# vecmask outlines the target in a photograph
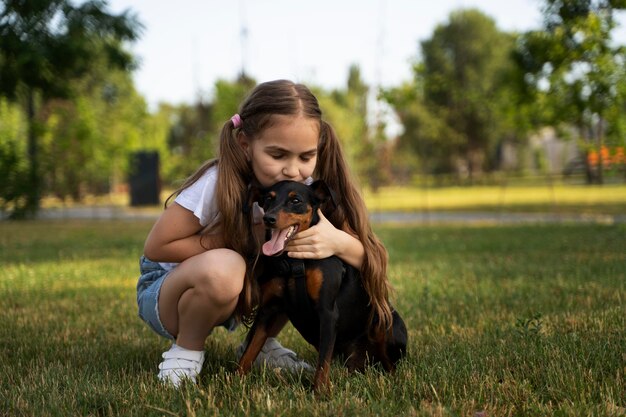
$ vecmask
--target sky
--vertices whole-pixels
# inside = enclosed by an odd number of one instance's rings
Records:
[[[234,80],[242,70],[259,82],[282,78],[330,89],[345,87],[350,65],[357,64],[366,83],[372,86],[394,86],[411,79],[411,64],[418,56],[420,41],[430,38],[436,26],[446,23],[451,12],[459,9],[476,8],[492,18],[500,30],[521,32],[541,27],[540,0],[322,0],[308,1],[286,0],[136,0],[109,0],[109,10],[118,13],[128,10],[134,12],[145,27],[141,39],[129,47],[140,58],[140,67],[133,75],[136,87],[153,109],[161,100],[173,104],[192,103],[199,97],[210,98],[217,79]],[[624,28],[620,27],[616,34],[626,39]]]

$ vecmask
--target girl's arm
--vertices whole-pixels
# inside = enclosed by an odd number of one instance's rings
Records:
[[[151,260],[161,262],[180,262],[192,256],[202,253],[209,249],[215,249],[223,246],[223,239],[219,234],[200,237],[199,233],[203,228],[198,219],[191,211],[174,202],[166,208],[154,225],[147,238],[144,247],[144,255]]]
[[[317,210],[321,220],[314,226],[296,235],[294,239],[289,242],[286,248],[290,257],[302,259],[322,259],[334,255],[338,257],[348,264],[360,270],[364,259],[365,253],[363,245],[353,234],[348,231],[335,228],[324,216],[320,210]]]

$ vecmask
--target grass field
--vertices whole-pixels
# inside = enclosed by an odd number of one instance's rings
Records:
[[[395,287],[394,304],[406,320],[410,338],[408,357],[393,376],[375,369],[349,376],[338,363],[332,369],[333,392],[318,399],[311,392],[310,377],[259,370],[244,378],[235,375],[235,348],[245,335],[243,327],[230,334],[218,328],[206,343],[208,357],[198,386],[188,386],[179,391],[157,384],[156,367],[167,344],[147,328],[136,315],[135,292],[139,256],[150,222],[96,221],[39,222],[0,222],[0,394],[0,415],[17,416],[175,416],[482,416],[626,416],[626,227],[622,225],[561,225],[485,227],[437,226],[376,226],[391,255],[390,278]],[[312,363],[316,354],[291,327],[282,332],[280,340]]]
[[[626,214],[626,184],[616,184],[601,186],[571,185],[556,182],[557,184],[494,186],[409,188],[405,187],[384,187],[377,193],[368,192],[364,194],[371,211],[486,211],[603,214]]]

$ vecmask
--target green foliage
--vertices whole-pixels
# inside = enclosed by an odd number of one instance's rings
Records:
[[[169,119],[169,128],[166,134],[167,140],[167,146],[170,150],[171,168],[167,178],[172,181],[181,180],[187,177],[199,167],[202,162],[215,156],[216,139],[212,134],[214,130],[211,120],[212,105],[199,102],[193,105],[181,105],[171,109]]]
[[[414,66],[415,81],[385,92],[384,96],[397,111],[405,129],[400,139],[400,149],[411,149],[420,156],[424,173],[455,172],[461,177],[478,178],[485,169],[494,169],[497,146],[505,139],[516,139],[524,129],[526,116],[523,108],[517,105],[516,94],[511,82],[515,70],[514,63],[510,58],[514,45],[514,36],[498,30],[492,19],[476,10],[469,9],[452,12],[447,23],[437,26],[431,38],[421,42],[421,61]]]
[[[27,167],[24,166],[15,142],[8,142],[0,146],[0,178],[4,179],[0,185],[0,214],[7,212],[12,213],[15,211],[20,211],[23,207],[24,203],[23,196],[28,192],[27,171]]]
[[[173,184],[178,184],[192,173],[205,161],[216,157],[220,134],[223,127],[238,110],[240,104],[249,92],[257,83],[243,74],[234,81],[220,79],[215,83],[212,101],[208,102],[199,101],[193,105],[183,105],[167,109],[170,127],[167,136],[167,147],[169,151],[169,168],[165,174],[166,181]],[[166,110],[163,106],[161,110]]]
[[[453,130],[458,141],[447,147],[452,160],[460,157],[467,166],[469,176],[480,176],[484,168],[489,166],[487,159],[491,150],[502,134],[501,122],[504,114],[502,109],[509,99],[505,85],[507,71],[511,71],[512,63],[508,58],[513,46],[513,37],[498,30],[493,20],[476,10],[460,10],[451,14],[448,23],[437,27],[431,39],[421,43],[424,62],[421,75],[424,79],[424,100],[428,109],[438,115]],[[446,146],[446,137],[439,139]]]
[[[26,124],[19,109],[10,103],[5,99],[0,98],[0,177],[2,180],[0,183],[0,215],[4,212],[12,212],[21,208],[25,202],[22,197],[26,193],[28,185],[27,179],[28,171],[24,156],[25,152],[25,144],[20,140],[24,135],[26,128]]]
[[[403,178],[405,182],[412,180],[412,176],[418,172],[426,174],[449,173],[451,169],[450,153],[461,144],[462,138],[445,121],[443,117],[439,117],[435,111],[430,109],[425,105],[423,96],[414,83],[404,83],[403,85],[383,91],[382,97],[393,106],[403,125],[404,131],[397,142],[394,154],[394,177]],[[420,158],[418,171],[415,167],[417,165],[408,155],[416,155]]]
[[[40,167],[40,139],[39,125],[45,122],[45,114],[39,113],[39,104],[48,105],[52,99],[67,99],[75,92],[73,83],[93,71],[96,65],[105,63],[107,67],[129,71],[133,64],[132,56],[120,45],[124,41],[134,41],[139,34],[140,26],[135,17],[128,14],[114,15],[107,13],[105,1],[88,1],[76,6],[68,0],[34,1],[7,0],[0,11],[0,95],[16,101],[23,100],[29,125],[27,153],[28,163],[27,187],[24,196],[26,203],[17,214],[32,215],[38,210],[43,182],[43,174]],[[82,142],[87,142],[86,131],[79,128],[71,136]],[[64,175],[64,188],[76,189],[75,180],[69,175]]]
[[[618,10],[626,8],[622,2],[599,0],[546,0],[543,12],[545,22],[544,29],[526,32],[520,40],[516,55],[528,90],[531,97],[544,96],[543,104],[552,109],[542,121],[553,125],[564,124],[577,128],[579,136],[587,149],[595,148],[599,150],[607,141],[612,145],[623,145],[625,118],[623,110],[626,103],[626,92],[623,87],[626,82],[626,51],[623,46],[615,46],[611,39],[611,33],[615,27],[614,15]],[[589,181],[603,182],[602,163],[596,171],[587,165]]]
[[[377,232],[390,252],[389,276],[396,289],[394,304],[406,321],[410,339],[408,357],[393,375],[374,369],[349,375],[338,361],[331,366],[332,393],[318,398],[311,393],[311,376],[258,370],[245,377],[235,375],[235,349],[244,337],[245,328],[230,334],[217,328],[206,343],[207,357],[198,385],[175,390],[165,387],[156,380],[156,366],[168,343],[151,332],[136,315],[135,289],[140,251],[152,223],[120,221],[60,222],[0,222],[0,320],[0,409],[8,415],[249,416],[325,416],[337,414],[359,416],[592,415],[621,416],[626,410],[623,347],[626,343],[624,305],[626,274],[626,232],[623,225],[602,226],[594,225],[482,227],[377,226]],[[289,326],[280,334],[280,341],[314,363],[316,352]]]
[[[332,125],[341,142],[344,153],[352,171],[356,174],[363,184],[375,188],[390,182],[389,173],[391,168],[387,157],[388,149],[387,139],[382,131],[385,127],[383,123],[368,105],[370,101],[370,88],[362,78],[360,68],[354,64],[349,68],[346,87],[328,92],[317,88],[315,92],[324,113],[323,118]]]
[[[218,136],[224,124],[231,119],[234,114],[238,112],[239,106],[247,95],[254,87],[258,83],[254,80],[242,73],[235,81],[228,81],[223,79],[217,80],[214,87],[215,91],[213,101],[214,109],[212,113],[212,122],[215,127],[213,132]]]
[[[45,114],[45,130],[40,140],[41,170],[44,180],[44,188],[46,192],[63,200],[67,198],[79,201],[83,198],[85,193],[96,195],[110,192],[112,186],[126,181],[128,169],[129,155],[134,151],[141,149],[158,150],[163,142],[150,135],[148,129],[149,115],[144,101],[135,90],[130,75],[122,71],[105,71],[101,69],[75,81],[74,90],[76,95],[69,99],[48,101],[42,109]]]
[[[132,41],[138,37],[140,25],[135,17],[128,14],[112,15],[106,12],[106,3],[99,1],[87,1],[78,6],[67,0],[39,1],[6,0],[0,14],[0,50],[3,57],[1,70],[3,75],[0,84],[0,92],[10,98],[17,98],[20,87],[40,91],[45,98],[67,97],[72,93],[70,81],[90,71],[93,60],[101,50],[93,45],[102,44],[108,62],[114,66],[129,69],[133,66],[133,58],[119,45],[119,41]]]

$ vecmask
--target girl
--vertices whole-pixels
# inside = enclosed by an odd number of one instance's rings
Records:
[[[137,285],[139,314],[157,333],[174,341],[159,366],[158,378],[177,386],[185,379],[195,381],[203,365],[205,340],[215,326],[222,325],[232,330],[242,318],[250,315],[256,303],[252,266],[259,251],[259,230],[243,211],[248,186],[253,182],[265,187],[282,180],[309,182],[312,178],[324,180],[337,194],[339,208],[326,218],[320,213],[321,221],[314,227],[300,233],[287,246],[289,257],[319,259],[335,255],[347,263],[361,270],[364,284],[378,317],[369,319],[377,331],[385,330],[391,322],[386,274],[387,252],[372,231],[364,203],[352,182],[337,138],[331,126],[324,121],[316,98],[306,86],[282,80],[259,84],[242,103],[239,113],[224,125],[221,132],[218,158],[206,163],[181,186],[173,203],[168,205],[147,237],[141,262],[141,276]],[[282,347],[274,338],[270,338],[256,361],[270,366],[298,370],[311,368],[291,351]]]

